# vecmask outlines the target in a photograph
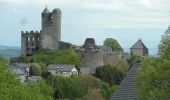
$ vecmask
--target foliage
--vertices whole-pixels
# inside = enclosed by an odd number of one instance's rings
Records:
[[[111,38],[107,38],[104,42],[104,45],[109,46],[111,46],[113,51],[122,51],[123,50],[119,43],[118,43],[116,39]]]
[[[141,63],[143,58],[141,56],[133,55],[132,55],[130,59],[127,60],[130,66],[131,65]]]
[[[93,99],[100,100],[105,100],[100,93],[100,91],[96,90],[88,90],[87,94],[81,99],[84,100],[95,100]]]
[[[48,66],[50,64],[74,64],[77,68],[78,70],[81,63],[80,55],[74,51],[72,50],[65,50],[53,51],[45,50],[41,50],[36,52],[31,56],[26,56],[28,57],[23,56],[18,58],[23,62],[28,63],[36,63],[40,65],[41,66],[43,67],[41,68],[43,73],[45,73],[45,69],[44,67]]]
[[[0,94],[1,100],[50,100],[52,99],[50,95],[51,91],[50,87],[42,80],[41,80],[36,83],[31,83],[31,82],[27,84],[20,84],[20,80],[17,79],[15,75],[10,72],[7,68],[3,59],[1,57],[0,60],[0,81],[1,79],[0,84]]]
[[[166,31],[164,35],[162,35],[160,44],[159,45],[159,54],[163,57],[169,59],[170,59],[170,51],[169,53],[170,47],[170,26]]]
[[[169,63],[170,55],[170,51],[169,53],[170,47],[170,26],[168,29],[162,37],[161,40],[159,47],[159,51],[160,57],[156,58],[147,57],[145,58],[144,59],[140,65],[140,67],[137,74],[136,81],[137,86],[138,90],[138,99],[141,100],[169,100],[170,96],[170,74],[169,76],[170,70],[170,61]]]
[[[91,90],[96,89],[94,90],[99,90],[99,93],[106,99],[108,99],[109,98],[111,93],[114,92],[110,88],[108,84],[90,75],[82,74],[80,75],[76,75],[69,77],[62,77],[58,76],[54,77],[49,77],[47,81],[48,81],[48,83],[52,85],[52,79],[53,81],[54,93],[54,97],[57,99],[64,99],[69,98],[71,100],[80,99],[87,95],[88,91]]]
[[[129,66],[129,65],[126,60],[119,59],[115,58],[108,60],[105,62],[105,65],[108,65],[116,68],[123,72],[123,74],[126,74],[127,70],[128,72]]]
[[[34,62],[33,66],[31,66],[29,73],[29,75],[34,76],[41,76],[41,74],[43,71],[43,66],[42,68],[39,64],[35,63]]]
[[[143,62],[142,62],[138,71],[136,80],[138,91],[138,99],[141,100],[169,100],[170,96],[170,74],[169,76],[170,70],[170,64],[169,60],[161,58],[152,58],[149,57],[145,58]]]
[[[95,76],[108,83],[111,85],[115,84],[118,85],[119,85],[122,80],[123,80],[124,76],[123,72],[119,69],[117,67],[109,66],[111,65],[106,65],[102,67],[99,67],[96,69]]]

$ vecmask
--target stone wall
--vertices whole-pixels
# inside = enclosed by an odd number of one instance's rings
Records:
[[[40,42],[40,38],[41,30],[40,32],[36,31],[37,32],[32,31],[28,32],[29,31],[23,32],[22,30],[21,35],[21,55],[23,56],[30,55],[35,51],[39,49]]]
[[[72,44],[70,43],[65,42],[61,41],[58,41],[58,48],[59,50],[72,49]]]
[[[131,55],[144,56],[144,52],[142,48],[141,49],[139,48],[134,48],[130,50],[131,54]]]
[[[98,49],[94,50],[96,49],[93,50],[85,51],[84,56],[84,65],[85,67],[89,67],[90,69],[90,73],[93,74],[94,74],[97,67],[102,66],[104,65],[103,60],[103,51],[100,49]]]
[[[55,9],[51,12],[47,13],[42,13],[42,30],[41,43],[41,47],[42,49],[46,49],[53,50],[58,49],[58,44],[57,42],[61,40],[61,10],[59,9]]]

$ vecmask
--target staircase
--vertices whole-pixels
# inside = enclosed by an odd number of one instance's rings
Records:
[[[124,79],[118,87],[117,91],[114,93],[112,95],[110,99],[111,100],[136,100],[137,98],[137,92],[135,84],[135,81],[136,73],[138,65],[134,64],[126,75]]]

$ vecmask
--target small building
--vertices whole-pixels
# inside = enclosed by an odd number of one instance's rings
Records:
[[[34,66],[33,63],[15,63],[17,64],[13,64],[19,67],[24,68],[27,70],[28,74],[29,75],[31,67]]]
[[[132,55],[143,56],[148,55],[148,49],[144,44],[140,38],[130,49],[131,56]]]
[[[58,75],[65,76],[69,76],[75,74],[77,75],[78,74],[78,70],[76,69],[75,65],[71,65],[57,64],[50,64],[50,66],[49,64],[47,68],[48,72],[49,72],[53,75]]]
[[[26,69],[26,68],[15,65],[10,65],[9,68],[9,70],[15,74],[16,74],[17,78],[21,80],[22,83],[26,81],[28,78],[29,73],[28,72]]]

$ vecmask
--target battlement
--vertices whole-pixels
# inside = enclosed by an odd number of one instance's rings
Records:
[[[26,32],[22,31],[21,30],[21,34],[40,34],[42,32],[40,31],[24,31]]]

